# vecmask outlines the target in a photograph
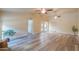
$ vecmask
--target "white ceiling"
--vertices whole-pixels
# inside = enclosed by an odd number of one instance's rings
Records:
[[[32,11],[33,8],[4,8],[0,10],[3,10],[1,11],[8,12],[28,12]]]
[[[17,14],[21,14],[25,13],[23,14],[28,13],[35,12],[35,8],[1,8],[0,10],[4,11],[2,12],[6,14],[17,13],[15,14],[19,13]],[[77,10],[79,10],[78,8],[51,8],[56,11],[57,14],[69,13],[69,12],[73,13],[71,12],[77,12]],[[49,11],[51,12],[47,12],[50,14],[54,14],[54,11]]]

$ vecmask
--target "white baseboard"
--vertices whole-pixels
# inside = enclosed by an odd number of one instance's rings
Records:
[[[52,32],[54,31],[48,33],[60,33],[65,34],[69,34],[73,35],[73,33],[67,32],[54,32],[56,31]]]

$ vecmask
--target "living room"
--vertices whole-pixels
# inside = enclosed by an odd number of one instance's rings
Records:
[[[65,49],[65,50],[79,50],[79,49],[78,45],[76,49],[75,47],[76,47],[75,45],[74,49],[70,49],[70,48],[68,49],[66,48],[63,49],[63,47],[61,49],[57,49],[60,44],[59,43],[62,40],[58,41],[58,43],[59,44],[56,46],[58,47],[52,48],[54,47],[50,48],[51,45],[55,45],[56,43],[54,44],[48,44],[52,41],[48,39],[50,38],[54,38],[54,37],[50,35],[54,35],[58,37],[62,35],[60,34],[65,35],[62,37],[64,37],[63,40],[65,37],[64,36],[66,36],[74,35],[73,31],[74,32],[72,29],[74,25],[77,29],[78,29],[79,29],[79,22],[78,18],[79,18],[78,16],[79,10],[78,8],[1,8],[0,11],[0,18],[1,16],[0,24],[0,28],[1,28],[0,32],[1,36],[1,40],[5,40],[7,38],[11,39],[9,41],[19,38],[20,39],[22,39],[22,37],[27,36],[29,37],[30,35],[31,39],[29,38],[28,37],[29,41],[32,41],[32,36],[35,37],[37,37],[38,40],[41,36],[42,37],[44,38],[39,40],[39,41],[47,39],[46,40],[46,42],[42,44],[43,43],[39,44],[37,42],[37,44],[33,46],[33,47],[37,47],[32,49],[32,47],[28,45],[29,44],[25,45],[22,49],[18,49],[14,47],[16,46],[19,47],[17,46],[19,45],[15,44],[16,43],[18,43],[14,41],[15,43],[10,43],[12,42],[8,43],[10,48],[13,48],[15,50],[22,50],[24,49],[25,51],[30,50],[47,50],[45,51],[50,50],[48,51],[53,50],[63,50]],[[15,32],[12,36],[10,35],[7,36],[8,32],[5,36],[4,33],[9,30],[13,30],[11,31]],[[77,35],[77,39],[78,37],[78,30],[77,30],[76,29]],[[43,48],[40,48],[40,45],[44,45],[43,47],[41,46]],[[46,46],[47,46],[46,49],[42,49]],[[23,43],[27,37],[25,37],[25,39],[23,38],[24,39]],[[63,41],[62,46],[64,42],[65,41]],[[34,38],[33,38],[34,40],[36,39]],[[70,44],[71,40],[70,42],[68,44]],[[71,47],[69,45],[67,46]],[[57,38],[60,39],[62,38]],[[68,40],[66,43],[67,44]],[[23,42],[19,43],[20,44]],[[16,45],[11,45],[14,44]],[[53,42],[55,42],[54,40]],[[34,42],[33,44],[35,44]],[[44,36],[46,37],[43,37]],[[32,46],[32,43],[31,44]]]

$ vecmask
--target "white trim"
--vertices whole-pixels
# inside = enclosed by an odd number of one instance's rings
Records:
[[[73,33],[65,32],[57,32],[53,31],[48,33],[58,33],[69,34],[73,35]]]

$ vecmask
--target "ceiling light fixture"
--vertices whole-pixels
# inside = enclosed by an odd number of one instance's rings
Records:
[[[54,10],[51,8],[52,9],[48,8],[38,8],[34,10],[43,14],[47,14],[47,12],[52,11]]]
[[[58,17],[59,16],[54,16],[54,19],[57,19]]]
[[[41,8],[41,13],[44,14],[47,12],[45,8]]]

